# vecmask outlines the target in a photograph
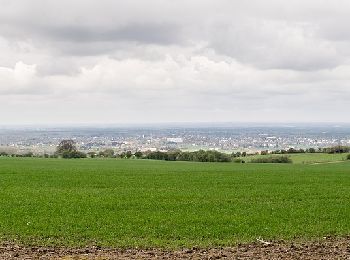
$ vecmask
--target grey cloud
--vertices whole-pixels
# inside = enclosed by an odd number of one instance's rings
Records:
[[[37,68],[37,73],[39,77],[41,76],[46,77],[44,76],[61,75],[66,75],[73,76],[79,74],[81,71],[78,65],[73,62],[68,61],[64,59],[63,60],[59,59],[53,60],[52,58],[52,60],[41,63]]]
[[[216,30],[215,36],[210,46],[218,52],[232,57],[242,62],[251,64],[264,69],[278,69],[307,70],[317,70],[327,68],[333,68],[339,65],[343,58],[338,53],[335,45],[328,41],[314,36],[312,27],[301,24],[290,23],[271,21],[264,21],[266,22],[248,20],[239,25],[227,25],[221,30]]]
[[[345,118],[348,105],[350,77],[350,36],[347,25],[350,21],[350,2],[343,0],[326,1],[314,0],[305,1],[255,0],[240,1],[236,0],[130,0],[126,1],[116,0],[69,1],[37,0],[26,1],[12,0],[0,0],[0,102],[0,108],[13,111],[27,107],[45,120],[42,110],[57,114],[58,118],[70,117],[72,121],[77,116],[69,115],[68,110],[74,110],[76,114],[88,114],[95,120],[109,120],[119,113],[124,121],[133,116],[136,121],[148,115],[155,121],[166,120],[170,114],[179,121],[204,120],[206,116],[214,119],[229,121],[241,117],[259,119],[261,111],[273,111],[270,120],[277,120],[280,115],[287,115],[290,120],[298,117],[292,113],[297,109],[302,120],[319,119],[324,115],[331,118],[332,112],[338,118]],[[8,98],[13,100],[8,107],[4,106]],[[61,115],[57,108],[60,104],[64,104]],[[32,95],[28,101],[24,95]],[[34,104],[37,98],[43,100]],[[342,105],[345,111],[338,111]],[[83,120],[90,120],[88,115]],[[308,112],[300,113],[304,109]]]
[[[175,3],[168,1],[101,1],[97,2],[71,1],[34,1],[30,4],[13,0],[0,12],[0,33],[17,38],[30,39],[37,45],[45,45],[63,55],[93,55],[112,54],[118,50],[123,42],[140,44],[175,45],[181,46],[201,42],[207,42],[208,46],[220,54],[227,55],[240,61],[265,69],[275,68],[301,70],[316,70],[337,67],[342,61],[342,55],[346,49],[333,41],[346,40],[349,34],[345,25],[349,19],[341,6],[349,6],[345,1],[335,1],[334,5],[316,1],[294,1],[288,4],[273,0],[263,2],[254,0],[246,1],[179,1]],[[326,19],[331,15],[339,15],[339,20]],[[123,49],[129,49],[124,45]]]
[[[64,27],[48,28],[44,29],[44,34],[58,41],[77,42],[90,42],[94,43],[99,42],[124,42],[126,41],[150,44],[150,43],[165,44],[174,44],[182,41],[181,36],[180,29],[178,26],[170,24],[131,24],[118,28],[113,29],[97,28],[90,28],[73,25]]]

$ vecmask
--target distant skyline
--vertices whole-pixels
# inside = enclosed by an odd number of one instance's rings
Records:
[[[46,0],[0,0],[0,126],[13,125],[65,125],[168,124],[173,122],[194,123],[223,123],[227,122],[250,123],[300,123],[335,122],[350,123],[350,30],[350,2],[345,0],[326,1],[322,0],[294,1],[266,0],[176,0],[127,0],[58,1]]]

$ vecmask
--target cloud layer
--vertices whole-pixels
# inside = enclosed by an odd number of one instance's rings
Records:
[[[96,1],[0,0],[0,109],[5,112],[2,123],[111,123],[191,121],[263,121],[267,122],[306,121],[333,121],[350,122],[346,112],[349,108],[350,92],[350,33],[347,27],[350,21],[350,3],[344,0],[326,1],[317,0],[284,2],[277,0],[260,1],[256,0],[238,1],[221,0],[213,1],[202,0],[172,1],[157,0],[137,1],[102,0]]]

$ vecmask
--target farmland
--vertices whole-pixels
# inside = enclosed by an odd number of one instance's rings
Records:
[[[339,162],[346,161],[347,154],[343,153],[343,154],[338,153],[338,154],[316,153],[298,153],[294,154],[287,154],[281,156],[288,156],[291,159],[294,164],[318,164],[331,163],[335,163]],[[278,155],[270,154],[268,155],[255,155],[246,157],[242,157],[241,159],[247,161],[245,162],[249,162],[253,159],[260,158],[264,158],[274,156],[280,156],[282,155]]]
[[[333,164],[252,164],[175,162],[144,160],[81,159],[77,160],[26,158],[0,158],[0,236],[2,241],[16,241],[20,243],[34,245],[53,245],[72,246],[97,245],[123,248],[150,247],[164,248],[229,246],[241,242],[250,242],[260,238],[271,240],[314,239],[329,235],[342,236],[350,234],[350,162],[344,162]]]

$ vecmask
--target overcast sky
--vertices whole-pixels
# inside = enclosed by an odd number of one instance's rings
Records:
[[[81,123],[94,124],[182,122],[350,122],[350,0],[295,0],[291,1],[271,0],[112,0],[0,0],[0,94],[1,124],[60,124]]]

